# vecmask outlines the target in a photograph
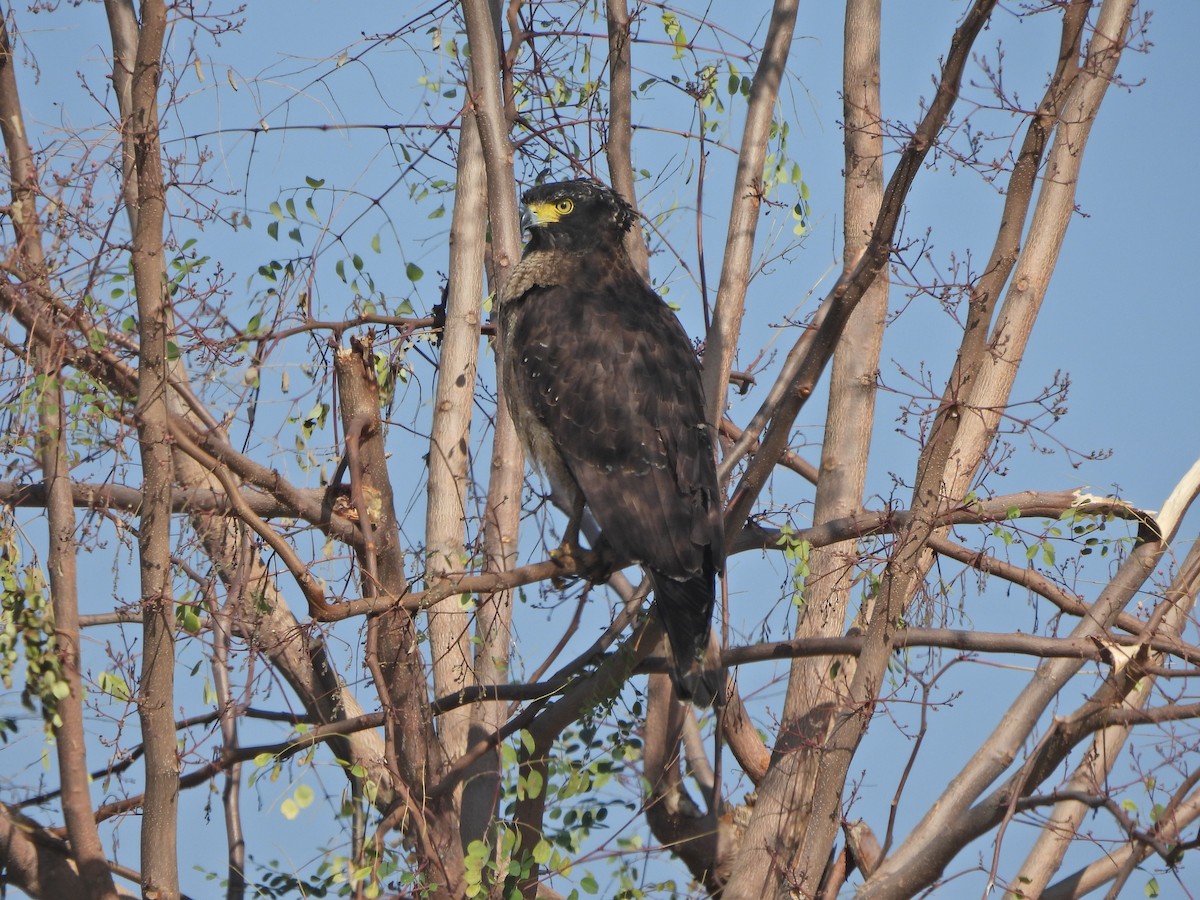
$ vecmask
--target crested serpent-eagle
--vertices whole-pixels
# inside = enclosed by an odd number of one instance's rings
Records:
[[[625,249],[624,238],[637,219],[629,203],[605,186],[585,180],[536,186],[523,197],[529,241],[499,301],[504,396],[527,453],[573,510],[563,547],[574,546],[584,501],[602,530],[602,539],[619,557],[641,563],[651,579],[658,613],[671,647],[677,696],[707,706],[719,695],[719,669],[705,664],[717,577],[724,567],[724,541],[712,430],[706,422],[700,368],[690,340],[673,313],[636,270]]]

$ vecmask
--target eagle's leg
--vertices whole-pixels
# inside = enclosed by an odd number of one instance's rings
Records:
[[[611,550],[602,533],[590,550],[583,549],[579,542],[579,537],[585,504],[585,500],[581,491],[576,491],[573,495],[568,521],[560,545],[550,553],[551,559],[563,566],[574,566],[578,575],[593,583],[603,583],[608,580],[615,568]]]
[[[574,564],[581,564],[586,554],[579,544],[579,535],[585,504],[585,500],[581,491],[572,491],[571,507],[566,528],[560,545],[550,552],[551,559],[560,565],[565,567]]]
[[[579,536],[585,505],[585,501],[582,491],[576,491],[573,500],[567,524],[559,550],[560,554],[565,550],[570,556],[579,556],[581,552],[579,541]]]

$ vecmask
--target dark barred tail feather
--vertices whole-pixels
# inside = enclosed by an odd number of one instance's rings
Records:
[[[723,698],[720,666],[710,665],[707,654],[711,621],[715,598],[714,577],[711,573],[699,575],[685,581],[679,581],[657,573],[651,573],[657,613],[667,635],[671,650],[671,675],[677,697],[704,708]]]

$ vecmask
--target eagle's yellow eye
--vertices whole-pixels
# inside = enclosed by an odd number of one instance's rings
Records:
[[[574,202],[570,199],[565,198],[557,201],[554,206],[555,210],[561,215],[565,215],[571,213],[574,207]]]

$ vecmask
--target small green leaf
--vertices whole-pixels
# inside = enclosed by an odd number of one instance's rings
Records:
[[[424,274],[422,269],[414,263],[409,262],[406,267],[406,275],[410,281],[415,282],[419,281]]]
[[[302,783],[296,789],[293,796],[297,806],[301,809],[307,808],[313,802],[315,795],[311,787]]]
[[[1145,886],[1144,890],[1145,896],[1152,898],[1159,896],[1159,886],[1157,880],[1152,877]]]
[[[281,811],[285,818],[289,820],[295,819],[299,813],[299,808],[295,802],[290,798],[286,798],[281,805]]]
[[[380,253],[381,251],[381,243],[379,234],[375,234],[371,239],[370,246],[373,252]]]
[[[277,220],[282,221],[284,217],[282,208],[278,202],[272,201],[269,206],[269,210],[271,213]]]
[[[322,187],[325,183],[325,179],[317,179],[310,176],[306,176],[306,182],[308,186],[315,189]]]

